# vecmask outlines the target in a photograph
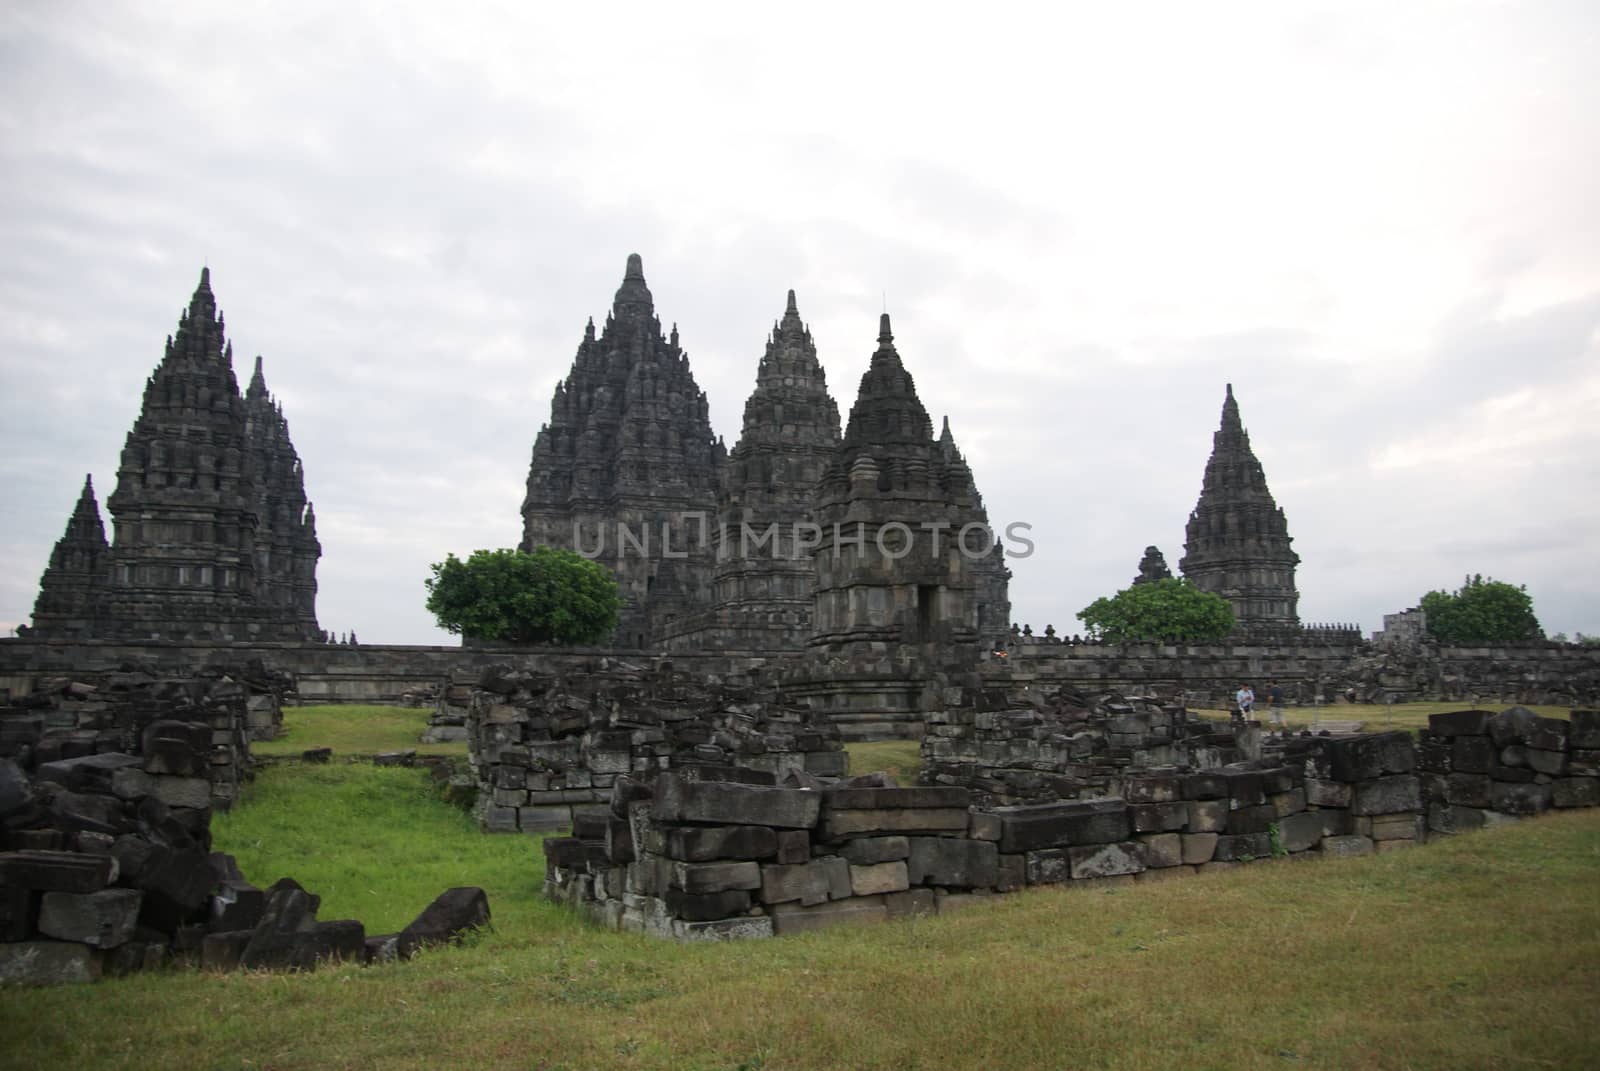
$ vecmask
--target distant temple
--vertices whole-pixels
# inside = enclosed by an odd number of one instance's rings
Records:
[[[1236,621],[1235,636],[1244,639],[1281,639],[1300,631],[1295,573],[1299,558],[1292,549],[1283,510],[1276,505],[1241,420],[1238,404],[1228,383],[1219,429],[1213,437],[1213,450],[1206,467],[1200,497],[1187,522],[1184,558],[1178,563],[1183,574],[1200,589],[1223,596],[1233,605]]]
[[[281,409],[267,391],[259,357],[247,394],[240,395],[231,352],[206,268],[159,365],[147,381],[141,411],[125,441],[114,490],[107,499],[114,534],[109,546],[89,478],[42,577],[31,633],[44,638],[272,641],[321,640],[315,614],[316,566],[320,553],[313,513],[305,495],[302,470]]]

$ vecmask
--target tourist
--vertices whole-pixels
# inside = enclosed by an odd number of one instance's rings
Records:
[[[1284,706],[1285,696],[1283,687],[1274,681],[1269,683],[1269,724],[1287,730]]]
[[[1252,687],[1247,683],[1243,683],[1236,693],[1236,704],[1241,716],[1248,718],[1253,711],[1255,697]]]

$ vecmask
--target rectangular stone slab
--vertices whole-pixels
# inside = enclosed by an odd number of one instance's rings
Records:
[[[825,809],[822,813],[822,837],[827,840],[835,840],[853,836],[894,833],[945,832],[964,835],[969,828],[969,813],[964,809],[849,810]]]
[[[829,788],[822,791],[823,804],[827,808],[841,810],[879,810],[921,808],[958,809],[965,811],[970,804],[970,791],[964,788],[911,787],[907,788]]]
[[[816,824],[821,808],[821,794],[813,791],[770,788],[720,782],[691,782],[669,773],[658,780],[653,815],[658,822],[761,825],[785,829],[807,829]]]
[[[39,932],[47,936],[77,942],[99,948],[113,948],[130,940],[138,920],[143,894],[133,889],[104,889],[96,892],[83,894],[60,892],[48,892],[43,895],[38,922]]]
[[[1076,844],[1111,843],[1126,839],[1131,832],[1127,806],[1121,799],[1115,800],[1054,804],[997,811],[1002,823],[1000,850],[1009,854]]]
[[[109,885],[117,877],[117,862],[110,855],[90,855],[58,851],[31,850],[0,853],[0,884],[36,890],[75,893],[92,893]]]

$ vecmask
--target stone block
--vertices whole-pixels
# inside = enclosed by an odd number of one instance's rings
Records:
[[[906,861],[896,860],[863,865],[851,865],[849,869],[851,893],[858,897],[905,891],[910,887]]]
[[[34,936],[34,921],[37,914],[39,898],[43,895],[32,890],[11,886],[0,886],[0,942],[24,941]]]
[[[1443,774],[1450,772],[1453,768],[1453,742],[1451,738],[1435,736],[1424,730],[1419,736],[1417,748],[1417,769],[1423,772]]]
[[[1003,831],[1003,826],[998,816],[990,812],[972,811],[969,815],[969,824],[967,836],[971,839],[997,841],[1001,839]]]
[[[811,931],[840,924],[860,924],[886,921],[889,916],[883,897],[854,897],[847,899],[813,905],[789,903],[776,904],[769,910],[773,932],[780,936]]]
[[[762,903],[773,904],[795,901],[810,905],[849,895],[849,864],[839,857],[825,857],[802,864],[770,864],[759,867],[759,897]]]
[[[1489,809],[1501,813],[1519,816],[1529,816],[1538,814],[1552,807],[1553,793],[1550,785],[1544,784],[1496,782],[1491,788]]]
[[[0,853],[0,885],[48,892],[91,893],[106,887],[118,878],[117,860],[111,855],[89,855],[53,850],[25,850]]]
[[[1101,878],[1136,874],[1146,869],[1141,849],[1137,843],[1125,842],[1114,844],[1096,844],[1071,847],[1067,849],[1072,880]]]
[[[1483,808],[1490,806],[1490,795],[1492,783],[1488,776],[1479,774],[1457,773],[1448,776],[1445,781],[1444,801],[1450,805]]]
[[[1373,815],[1422,810],[1420,780],[1414,774],[1382,777],[1354,785],[1350,811],[1356,815]]]
[[[520,789],[512,789],[494,788],[491,793],[491,801],[494,806],[501,808],[512,809],[527,805],[528,801],[528,791]]]
[[[1452,741],[1451,770],[1457,773],[1487,773],[1495,762],[1497,750],[1489,737],[1485,735],[1456,736]]]
[[[1488,724],[1493,712],[1482,710],[1464,710],[1455,712],[1439,713],[1429,715],[1429,731],[1442,737],[1484,736],[1488,731]]]
[[[823,789],[821,793],[824,809],[847,811],[878,810],[933,809],[966,811],[970,804],[970,791],[964,788],[915,787],[905,788],[856,788],[836,787]]]
[[[1307,806],[1307,801],[1304,787],[1298,787],[1285,792],[1269,795],[1268,803],[1280,818],[1297,813],[1305,811]]]
[[[1341,808],[1351,806],[1352,790],[1350,785],[1337,781],[1307,778],[1304,785],[1308,804],[1316,806]]]
[[[883,900],[889,918],[898,918],[931,915],[936,912],[936,896],[934,890],[926,888],[915,888],[908,891],[884,895]]]
[[[838,853],[853,865],[869,865],[890,861],[908,859],[910,852],[910,844],[908,838],[901,836],[885,836],[854,839],[844,843]]]
[[[1265,803],[1265,795],[1264,778],[1261,772],[1250,770],[1225,770],[1221,772],[1228,787],[1228,798],[1232,809],[1236,811],[1240,808],[1258,806]]]
[[[785,864],[805,863],[810,857],[810,833],[804,830],[778,830],[776,834],[777,849],[775,858],[777,862]]]
[[[478,887],[454,887],[443,892],[400,932],[397,939],[396,955],[401,959],[409,958],[422,948],[448,943],[464,933],[488,925],[491,917],[486,891]]]
[[[1160,804],[1177,802],[1184,798],[1182,775],[1164,775],[1129,777],[1124,780],[1122,796],[1130,804]]]
[[[167,720],[158,720],[149,724],[143,731],[141,752],[144,770],[149,773],[174,775],[181,777],[207,777],[209,773],[209,757],[212,745],[210,728],[204,724]]]
[[[1570,711],[1569,734],[1569,749],[1600,750],[1600,710],[1577,709]]]
[[[663,898],[668,912],[674,917],[693,922],[700,922],[728,918],[745,914],[751,906],[751,892],[743,890],[728,890],[714,893],[694,894],[668,889]]]
[[[111,788],[114,795],[121,799],[131,801],[155,794],[157,777],[146,773],[138,765],[118,769],[112,773]]]
[[[1415,749],[1411,735],[1403,730],[1354,737],[1330,741],[1326,750],[1333,780],[1348,782],[1365,781],[1388,775],[1411,773],[1415,765]]]
[[[730,890],[752,890],[763,887],[763,868],[753,861],[700,863],[672,861],[670,867],[670,887],[686,892],[699,894],[720,892]]]
[[[1181,862],[1187,865],[1203,864],[1213,859],[1219,834],[1212,832],[1195,832],[1181,834]]]
[[[1600,778],[1586,777],[1563,778],[1553,781],[1551,785],[1551,802],[1554,807],[1563,808],[1600,806]]]
[[[207,778],[189,777],[157,776],[152,778],[154,785],[154,796],[170,807],[179,807],[200,809],[210,806],[212,787],[210,782]]]
[[[74,941],[102,949],[115,947],[131,939],[139,917],[143,894],[137,890],[116,888],[87,893],[46,892],[42,897],[38,923],[38,931],[46,936],[68,941]]]
[[[41,986],[88,983],[98,980],[102,974],[102,960],[100,951],[79,943],[43,940],[0,944],[0,985]]]
[[[1026,856],[1021,854],[1002,854],[997,857],[997,875],[995,885],[996,891],[1005,892],[1017,891],[1027,884]]]
[[[1023,857],[1024,862],[1024,879],[1026,884],[1043,884],[1064,882],[1070,879],[1070,862],[1065,849],[1042,849],[1026,853]]]
[[[1263,792],[1269,797],[1291,792],[1298,788],[1302,788],[1305,779],[1303,770],[1290,767],[1277,767],[1261,771]]]
[[[774,858],[777,853],[777,835],[771,828],[763,826],[724,826],[702,827],[658,826],[654,830],[650,850],[673,859],[694,862],[721,860],[762,860]]]
[[[679,940],[690,941],[757,939],[773,937],[775,931],[772,918],[764,916],[747,916],[702,922],[693,922],[679,919],[671,922],[671,936]]]
[[[1137,832],[1166,832],[1184,829],[1188,825],[1190,804],[1183,802],[1160,802],[1133,805],[1129,807],[1132,829]]]
[[[1227,799],[1204,801],[1194,801],[1187,804],[1188,814],[1187,831],[1194,833],[1217,833],[1226,830],[1230,811]]]
[[[488,806],[483,809],[480,820],[483,830],[490,833],[511,833],[519,831],[517,808],[501,806]]]
[[[772,788],[722,782],[687,781],[677,774],[665,774],[657,781],[653,815],[657,822],[681,822],[759,825],[783,829],[808,829],[816,824],[821,809],[820,792]]]
[[[1324,837],[1320,847],[1323,855],[1335,857],[1347,857],[1374,854],[1374,843],[1369,837],[1354,835]]]
[[[1425,820],[1422,814],[1403,813],[1375,816],[1372,821],[1371,837],[1376,841],[1411,840],[1421,840],[1425,833]]]
[[[1183,798],[1189,800],[1208,800],[1227,799],[1229,795],[1229,786],[1227,780],[1217,771],[1188,774],[1184,777],[1182,790]]]
[[[1280,819],[1277,811],[1270,803],[1256,806],[1242,807],[1231,812],[1228,818],[1227,829],[1228,834],[1248,834],[1265,833]]]
[[[541,805],[520,807],[516,809],[517,817],[517,828],[524,832],[545,832],[569,827],[572,823],[573,808],[568,805]]]
[[[1324,836],[1324,816],[1322,812],[1304,811],[1299,813],[1285,816],[1278,821],[1279,841],[1284,850],[1292,853],[1305,851],[1316,846]]]
[[[1126,805],[1120,800],[1114,800],[1048,804],[1028,807],[1009,808],[997,811],[1002,823],[1001,850],[1011,854],[1050,847],[1120,842],[1132,832]]]
[[[1265,832],[1222,835],[1218,839],[1214,858],[1221,861],[1230,861],[1237,862],[1264,859],[1271,856],[1271,842],[1269,834]]]
[[[208,933],[202,938],[200,961],[203,969],[211,971],[229,971],[238,968],[243,954],[253,935],[250,929]]]
[[[1160,868],[1178,866],[1183,862],[1181,834],[1169,832],[1168,833],[1146,834],[1137,838],[1143,849],[1143,860],[1147,868]]]
[[[824,840],[839,840],[850,837],[890,833],[947,833],[964,837],[969,827],[969,813],[964,809],[919,808],[900,810],[858,810],[824,809],[821,818],[821,834]]]
[[[933,885],[967,888],[993,886],[997,877],[998,851],[994,842],[942,837],[909,837],[911,851],[908,860],[909,881],[915,885]]]
[[[1485,812],[1478,808],[1435,803],[1430,806],[1428,812],[1428,829],[1433,832],[1444,834],[1454,834],[1483,828],[1485,824]]]

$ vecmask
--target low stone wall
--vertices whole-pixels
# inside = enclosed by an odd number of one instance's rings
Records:
[[[1508,816],[1529,816],[1551,809],[1600,805],[1600,710],[1573,710],[1570,721],[1540,717],[1520,707],[1494,714],[1478,709],[1432,716],[1429,729],[1418,735],[1417,764],[1428,806],[1428,828],[1434,832],[1449,833],[1478,828]]]
[[[536,832],[569,827],[583,814],[604,811],[620,775],[642,776],[686,766],[740,766],[776,775],[799,771],[821,776],[843,775],[849,763],[836,728],[805,708],[789,705],[741,678],[727,679],[680,671],[667,663],[648,670],[615,660],[598,660],[569,672],[553,673],[530,667],[497,666],[484,670],[464,697],[464,685],[453,684],[441,698],[441,710],[465,700],[470,762],[479,786],[477,813],[482,827],[489,832]]]
[[[896,788],[858,782],[819,787],[778,787],[769,774],[714,769],[660,774],[651,785],[621,777],[605,810],[578,815],[572,837],[546,840],[546,894],[608,927],[682,939],[772,936],[838,923],[874,921],[965,906],[984,896],[1061,882],[1162,880],[1254,862],[1356,856],[1416,846],[1430,835],[1534,814],[1550,806],[1588,806],[1600,802],[1600,782],[1592,758],[1600,716],[1577,710],[1571,725],[1515,710],[1436,715],[1421,748],[1403,731],[1341,738],[1303,736],[1273,742],[1266,758],[1207,770],[1123,769],[1119,796],[1009,807],[973,807],[972,793],[961,787]],[[1530,771],[1487,791],[1483,808],[1450,802],[1450,774],[1422,773],[1441,762],[1443,742],[1478,756],[1485,741],[1497,748],[1499,771]]]

